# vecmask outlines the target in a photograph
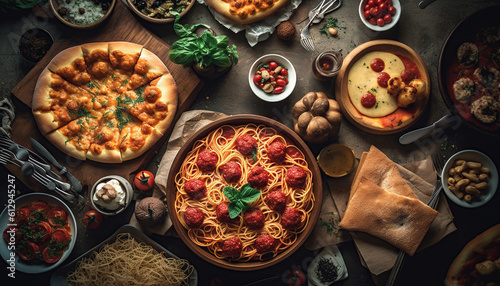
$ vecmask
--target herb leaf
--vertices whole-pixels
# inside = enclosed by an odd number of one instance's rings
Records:
[[[228,206],[229,215],[231,219],[236,218],[240,213],[248,208],[250,203],[254,201],[260,197],[260,191],[251,187],[249,183],[243,185],[240,191],[235,188],[228,186],[223,189],[224,196],[230,200],[230,204]]]

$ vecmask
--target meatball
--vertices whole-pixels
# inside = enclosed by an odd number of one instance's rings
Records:
[[[190,198],[198,200],[202,198],[206,195],[206,189],[205,182],[199,179],[193,179],[186,181],[184,185],[184,190],[186,193]]]
[[[494,123],[498,119],[498,115],[500,112],[500,104],[497,100],[490,96],[484,96],[479,99],[475,101],[471,105],[471,114],[475,117],[482,122],[486,124]]]
[[[286,156],[286,145],[279,141],[274,142],[268,146],[267,151],[268,155],[271,160],[272,161],[278,164],[282,163],[285,160]]]
[[[285,211],[286,205],[287,197],[282,191],[278,190],[274,191],[269,192],[266,197],[264,200],[267,206],[271,209],[277,212],[282,213]]]
[[[245,224],[248,228],[253,229],[259,229],[263,227],[265,223],[265,219],[264,215],[262,211],[258,209],[251,209],[247,211],[246,211],[243,216]]]
[[[222,248],[222,251],[228,256],[233,257],[231,258],[236,258],[240,256],[243,246],[241,241],[238,237],[234,236],[224,241]]]
[[[216,208],[216,217],[219,222],[223,222],[228,223],[232,221],[232,220],[229,215],[229,212],[228,207],[229,203],[227,202],[221,202]]]
[[[220,167],[222,174],[226,182],[237,182],[241,178],[242,172],[240,165],[235,161],[230,161],[223,165]]]
[[[206,172],[212,172],[216,169],[218,160],[218,158],[217,154],[208,150],[202,150],[198,155],[197,162],[196,162],[201,171]]]
[[[303,168],[296,166],[292,166],[294,167],[289,168],[286,173],[286,178],[285,180],[287,184],[291,187],[295,188],[299,188],[303,187],[306,181],[306,172]]]
[[[238,137],[235,142],[236,147],[234,148],[244,155],[251,155],[253,151],[253,150],[257,148],[257,143],[256,139],[249,135],[245,135]]]
[[[276,29],[278,38],[285,41],[292,41],[295,37],[296,33],[296,29],[293,23],[289,21],[284,21],[278,25]]]
[[[249,171],[248,177],[248,181],[253,188],[262,188],[266,186],[268,182],[269,178],[269,172],[264,169],[264,168],[260,166],[256,166]]]
[[[276,242],[275,238],[274,238],[268,234],[262,234],[257,237],[257,238],[254,245],[258,253],[264,253],[272,250],[275,246]]]
[[[184,213],[184,219],[186,223],[189,228],[198,228],[203,224],[204,216],[203,212],[201,209],[193,207],[187,207]]]
[[[301,220],[302,215],[301,215],[300,211],[295,208],[291,207],[287,207],[281,217],[281,224],[284,228],[289,229],[291,229],[296,228],[300,226]]]

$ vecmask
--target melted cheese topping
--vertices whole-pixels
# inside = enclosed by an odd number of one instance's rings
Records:
[[[257,12],[265,10],[273,6],[278,0],[255,0],[251,1],[243,0],[223,0],[230,4],[229,12],[234,15],[238,15],[243,17],[248,15],[257,13]]]
[[[387,89],[379,86],[377,82],[377,77],[380,72],[375,72],[370,67],[370,63],[373,59],[378,58],[382,59],[385,63],[385,67],[381,72],[386,72],[392,77],[401,77],[401,73],[406,69],[400,58],[394,54],[385,52],[375,51],[367,54],[360,58],[351,68],[348,75],[348,91],[351,101],[357,110],[362,114],[371,117],[382,117],[390,114],[398,109],[397,101],[397,97],[393,97],[388,94]],[[368,92],[373,94],[376,99],[376,104],[370,108],[366,108],[362,106],[361,101],[362,96]]]

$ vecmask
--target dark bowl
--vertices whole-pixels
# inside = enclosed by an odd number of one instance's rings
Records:
[[[19,50],[22,56],[27,60],[31,62],[35,63],[39,61],[43,58],[50,48],[54,42],[52,37],[48,31],[38,28],[32,28],[23,33],[20,39],[19,44]]]
[[[480,28],[490,26],[500,26],[498,19],[500,11],[500,4],[480,10],[463,19],[451,32],[445,42],[441,51],[438,68],[439,86],[442,98],[450,111],[454,114],[461,118],[463,123],[468,127],[490,136],[500,137],[500,124],[497,123],[495,128],[486,126],[476,119],[471,117],[466,118],[461,114],[451,96],[447,81],[448,72],[456,57],[456,51],[461,44],[468,41],[474,41],[477,32]]]

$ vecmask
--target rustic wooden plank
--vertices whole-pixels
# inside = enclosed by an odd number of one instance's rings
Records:
[[[191,69],[187,69],[168,60],[168,54],[170,47],[158,37],[147,31],[125,6],[119,0],[109,20],[100,28],[89,31],[75,31],[74,35],[68,38],[57,40],[46,55],[11,91],[14,96],[20,100],[16,109],[16,118],[13,125],[12,139],[23,146],[31,148],[29,141],[31,136],[47,147],[57,160],[67,167],[83,184],[92,187],[96,180],[106,175],[115,174],[131,179],[134,173],[146,166],[153,157],[156,151],[167,139],[173,127],[173,123],[162,138],[147,152],[138,158],[119,164],[107,164],[90,161],[78,161],[62,152],[45,139],[39,131],[31,113],[31,105],[32,95],[39,75],[52,58],[62,50],[83,43],[105,41],[126,41],[140,44],[157,55],[166,65],[177,83],[179,98],[178,106],[174,122],[178,119],[181,113],[190,107],[204,83]],[[11,172],[28,185],[32,185],[32,181],[25,178],[16,166],[7,166]]]

